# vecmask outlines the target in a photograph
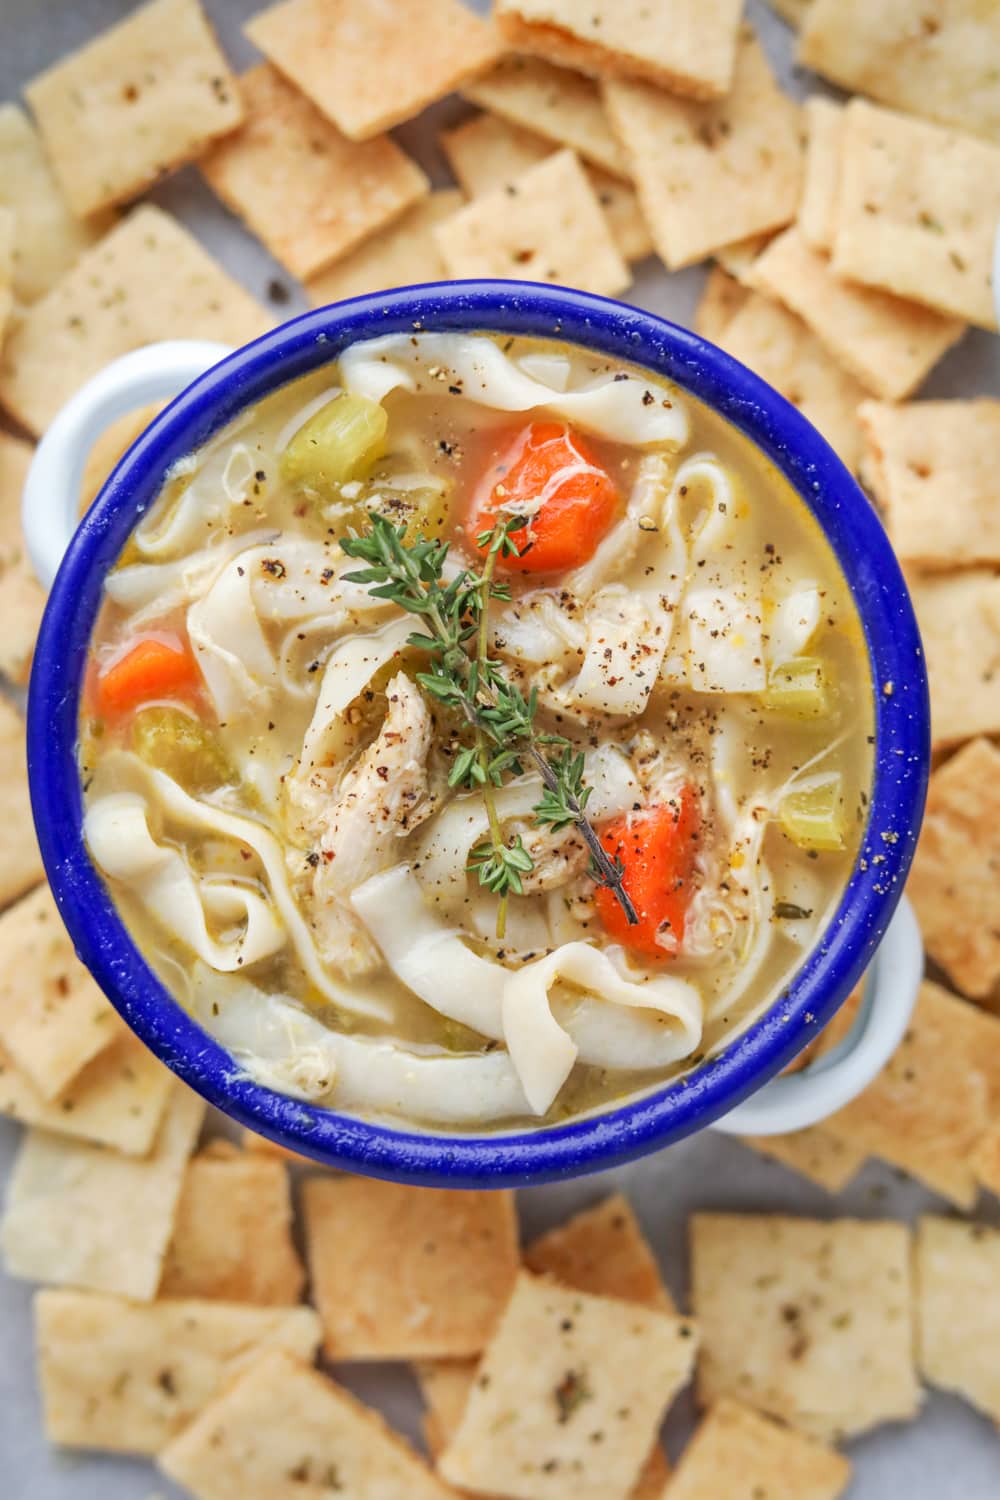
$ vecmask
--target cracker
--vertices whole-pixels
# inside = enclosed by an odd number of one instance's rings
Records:
[[[1000,1291],[1000,1228],[926,1215],[919,1221],[916,1238],[915,1271],[917,1295],[917,1348],[920,1371],[931,1384],[958,1393],[1000,1425]]]
[[[753,292],[721,331],[718,341],[725,350],[760,375],[820,430],[850,469],[855,468],[861,452],[861,434],[857,419],[857,408],[866,390],[832,358],[827,349],[799,317],[769,297]]]
[[[557,152],[522,174],[516,181],[476,199],[437,227],[434,236],[451,276],[512,278],[555,283],[615,296],[629,284],[630,273],[613,240],[605,215],[577,157],[569,150]]]
[[[199,1500],[278,1500],[278,1496],[301,1495],[304,1500],[324,1500],[333,1493],[390,1500],[455,1500],[451,1494],[376,1411],[366,1408],[347,1390],[278,1349],[271,1349],[256,1356],[239,1376],[159,1455],[161,1469]]]
[[[765,248],[775,236],[775,231],[766,231],[731,243],[718,249],[714,256],[715,261],[734,278],[744,285],[747,272]]]
[[[0,698],[0,908],[41,882],[44,872],[34,830],[28,791],[24,724],[17,712],[5,699]]]
[[[812,249],[828,252],[832,249],[836,224],[839,184],[841,143],[843,124],[843,107],[821,95],[805,100],[804,109],[807,135],[802,193],[798,211],[798,225],[803,238]]]
[[[21,496],[32,454],[31,446],[0,431],[0,581],[4,602],[4,628],[0,638],[0,670],[13,681],[20,684],[26,682],[46,596],[28,558],[21,523]]]
[[[35,1299],[36,1341],[46,1437],[52,1443],[124,1453],[155,1454],[180,1432],[261,1349],[281,1348],[307,1362],[314,1357],[321,1333],[316,1313],[308,1307],[273,1309],[191,1299],[136,1304],[114,1296],[46,1288]]]
[[[972,1165],[977,1181],[996,1197],[1000,1197],[1000,1119],[986,1131],[978,1141],[972,1156]]]
[[[496,62],[502,49],[493,28],[458,0],[393,0],[373,6],[369,0],[284,0],[254,17],[244,28],[251,41],[349,138],[360,142],[410,118]]]
[[[324,1323],[324,1349],[331,1359],[449,1358],[478,1354],[491,1335],[513,1285],[518,1265],[517,1227],[513,1197],[509,1192],[461,1192],[411,1187],[347,1176],[309,1179],[303,1186],[305,1233],[314,1297]],[[406,1275],[400,1275],[400,1247],[407,1247]]]
[[[906,1171],[960,1207],[971,1208],[977,1192],[969,1155],[989,1124],[991,1109],[1000,1104],[1000,1020],[927,980],[921,986],[915,1011],[902,1043],[884,1069],[859,1096],[827,1119],[823,1126],[851,1144]]]
[[[796,28],[801,26],[813,0],[767,0],[768,5],[790,25]]]
[[[940,313],[995,331],[998,326],[992,286],[992,263],[995,232],[1000,215],[1000,147],[854,99],[845,108],[833,267],[838,274],[936,309]]]
[[[154,1299],[175,1217],[184,1171],[204,1117],[204,1102],[178,1082],[174,1087],[151,1154],[139,1159],[39,1130],[29,1130],[23,1141],[10,1180],[0,1238],[9,1275],[110,1293],[143,1302]]]
[[[286,1165],[263,1155],[237,1152],[224,1157],[203,1153],[188,1164],[159,1292],[160,1296],[210,1298],[264,1306],[286,1306],[299,1301],[304,1283],[304,1269],[292,1241],[292,1205]]]
[[[613,125],[628,154],[643,210],[659,253],[670,270],[692,264],[737,240],[787,224],[796,214],[800,187],[802,154],[797,105],[780,91],[760,45],[751,36],[741,42],[731,94],[715,105],[684,101],[642,82],[608,80],[603,92]]]
[[[1000,563],[1000,509],[997,505],[996,457],[1000,449],[1000,400],[920,401],[901,406],[866,403],[858,412],[866,439],[875,497],[883,512],[893,545],[902,561],[926,569],[945,569],[977,563]]]
[[[698,1401],[705,1406],[723,1397],[738,1398],[822,1441],[849,1437],[885,1421],[912,1418],[921,1402],[911,1347],[912,1300],[909,1235],[903,1224],[842,1219],[831,1223],[772,1215],[694,1214],[690,1221],[692,1304],[703,1334],[697,1384]]]
[[[0,342],[1,344],[14,306],[14,293],[13,288],[15,245],[15,216],[12,210],[0,204]]]
[[[689,1321],[616,1299],[596,1297],[523,1272],[481,1365],[457,1432],[440,1459],[439,1470],[449,1482],[530,1500],[576,1496],[578,1500],[624,1500],[642,1471],[664,1411],[688,1377],[696,1348],[695,1329]]]
[[[0,916],[0,1042],[47,1102],[60,1094],[91,1060],[123,1032],[124,1026],[85,967],[78,961],[48,885],[42,885]]]
[[[998,86],[997,59],[1000,54],[1000,8],[977,0],[936,0],[932,7],[923,0],[903,0],[874,4],[869,0],[812,0],[799,43],[799,60],[850,91],[857,91],[903,111],[930,118],[963,131],[1000,141],[1000,90]]]
[[[713,266],[709,272],[694,316],[693,325],[695,331],[711,341],[719,343],[723,333],[747,299],[750,294],[739,281],[721,266]]]
[[[914,576],[908,581],[920,628],[930,685],[932,746],[936,749],[944,748],[980,734],[1000,733],[1000,577],[984,569],[972,569],[955,576]]]
[[[693,1434],[678,1463],[669,1492],[670,1500],[767,1500],[836,1500],[849,1482],[851,1467],[848,1460],[829,1448],[737,1402],[724,1397],[714,1405]]]
[[[15,212],[13,290],[16,301],[27,304],[38,299],[68,270],[83,251],[111,226],[111,214],[104,213],[81,221],[72,213],[55,179],[37,133],[18,104],[0,104],[0,205]]]
[[[246,110],[246,122],[238,132],[214,148],[199,164],[211,187],[295,277],[306,279],[397,218],[428,191],[428,181],[421,169],[385,134],[360,142],[350,140],[266,62],[244,73],[238,82]]]
[[[670,5],[650,5],[644,0],[497,0],[495,12],[501,31],[512,47],[535,53],[586,73],[641,77],[675,93],[698,99],[715,99],[727,93],[731,87],[742,9],[741,0],[672,0]]]
[[[832,1194],[840,1193],[866,1162],[866,1151],[853,1146],[819,1126],[805,1128],[782,1135],[740,1137],[743,1144],[805,1177]]]
[[[65,198],[80,218],[133,197],[172,170],[198,157],[210,142],[239,125],[243,111],[228,65],[197,0],[152,0],[34,79],[24,90]]]
[[[440,189],[433,192],[375,237],[362,243],[352,252],[307,282],[306,291],[313,305],[319,306],[366,293],[399,286],[447,279],[447,272],[433,233],[435,226],[456,212],[464,201],[461,193],[453,189]]]
[[[536,57],[515,55],[503,58],[493,70],[462,89],[463,96],[511,124],[543,137],[557,146],[569,146],[585,160],[623,179],[630,176],[627,158],[610,125],[597,82],[581,74]]]
[[[81,483],[80,506],[81,515],[87,510],[122,457],[163,408],[161,402],[130,412],[108,425],[95,439],[87,458]]]
[[[301,1165],[316,1166],[313,1160],[257,1133],[246,1126],[241,1133],[241,1143],[244,1150],[276,1158]]]
[[[265,312],[175,219],[154,206],[144,204],[77,260],[77,264],[44,298],[32,306],[7,340],[0,366],[0,401],[31,431],[39,435],[75,390],[117,356],[160,339],[187,337],[241,344],[261,334],[270,322]]]
[[[967,744],[931,776],[925,816],[907,890],[915,908],[928,952],[964,994],[987,1001],[1000,987],[1000,749],[982,737]]]
[[[797,227],[792,226],[770,244],[745,275],[748,284],[782,302],[804,320],[837,361],[872,393],[886,400],[899,400],[910,394],[964,331],[962,323],[884,292],[846,283],[835,274],[828,259],[807,246]]]
[[[596,1295],[616,1297],[668,1313],[676,1311],[654,1256],[628,1200],[617,1192],[538,1238],[525,1250],[524,1265],[535,1274],[550,1274],[563,1285]]]

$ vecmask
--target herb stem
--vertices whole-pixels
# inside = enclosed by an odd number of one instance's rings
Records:
[[[571,793],[565,793],[566,805],[573,814],[575,824],[586,844],[597,872],[600,883],[611,889],[622,908],[630,925],[636,925],[639,919],[634,904],[624,887],[622,870],[609,857],[578,801]],[[529,747],[529,752],[546,786],[557,795],[561,791],[561,785],[550,764],[532,743]]]

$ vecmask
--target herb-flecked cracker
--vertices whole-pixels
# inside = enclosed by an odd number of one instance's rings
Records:
[[[926,569],[946,569],[978,563],[1000,564],[1000,522],[996,462],[1000,446],[1000,399],[916,401],[905,405],[865,403],[858,413],[867,442],[869,470],[894,548],[902,561]]]
[[[674,1474],[669,1491],[670,1500],[766,1500],[836,1500],[848,1483],[851,1474],[848,1460],[831,1449],[731,1399],[723,1398],[713,1405],[686,1446]]]
[[[15,683],[23,683],[27,677],[45,601],[45,594],[28,557],[21,522],[21,496],[32,454],[31,446],[6,433],[0,433],[0,581],[4,602],[4,628],[0,638],[0,670]]]
[[[645,0],[497,0],[496,15],[499,26],[510,45],[587,73],[642,77],[674,93],[700,99],[713,99],[727,93],[731,87],[742,8],[741,0],[671,0],[671,5],[651,5]]]
[[[356,1177],[308,1179],[303,1188],[306,1244],[315,1300],[323,1320],[325,1353],[332,1359],[452,1358],[477,1354],[490,1338],[513,1286],[518,1266],[517,1228],[512,1194],[505,1192],[460,1192],[412,1187]],[[401,1274],[400,1255],[406,1253],[406,1272]]]
[[[608,295],[619,294],[630,282],[630,273],[615,244],[606,217],[577,157],[569,150],[557,152],[522,174],[516,181],[476,199],[435,228],[437,243],[451,276],[513,278],[558,283]]]
[[[492,27],[458,0],[309,0],[284,0],[254,17],[244,29],[251,40],[348,138],[363,141],[420,113],[428,105],[450,93],[470,77],[493,66],[502,49]]]
[[[5,905],[42,881],[44,871],[35,835],[28,790],[24,722],[8,701],[0,698],[0,906]]]
[[[759,1153],[776,1161],[811,1180],[831,1194],[841,1192],[861,1168],[867,1158],[867,1153],[817,1125],[780,1135],[739,1137],[743,1143]]]
[[[431,193],[388,226],[306,282],[306,291],[312,304],[318,306],[365,293],[404,285],[447,279],[447,271],[434,237],[434,227],[456,212],[463,204],[463,195],[457,189],[440,189]]]
[[[731,93],[717,103],[705,104],[679,99],[646,83],[608,79],[603,92],[613,125],[626,150],[643,209],[659,253],[670,270],[686,266],[737,240],[787,224],[796,214],[800,189],[802,158],[797,105],[780,91],[759,43],[750,37],[741,42]]]
[[[40,433],[79,386],[119,355],[157,340],[181,337],[198,338],[239,345],[259,335],[269,325],[266,313],[176,220],[151,204],[139,207],[87,252],[48,294],[33,305],[8,338],[0,365],[0,400],[31,432]]]
[[[957,320],[872,288],[854,285],[836,276],[827,257],[809,248],[795,225],[773,240],[745,274],[748,284],[785,304],[809,325],[834,358],[868,390],[886,400],[899,400],[909,395],[964,332],[964,325]]]
[[[551,1275],[564,1286],[596,1295],[616,1297],[668,1313],[676,1311],[651,1249],[628,1200],[618,1192],[543,1234],[528,1246],[524,1255],[525,1266],[534,1273]]]
[[[1000,577],[987,569],[977,568],[953,575],[912,575],[908,583],[920,626],[930,686],[932,747],[941,749],[975,736],[1000,732]]]
[[[693,1309],[703,1335],[697,1381],[699,1403],[707,1405],[723,1397],[738,1398],[824,1441],[845,1438],[886,1421],[913,1417],[921,1395],[914,1370],[911,1331],[912,1296],[908,1231],[902,1224],[844,1219],[832,1222],[769,1215],[695,1214],[689,1222]]]
[[[832,248],[836,225],[836,215],[839,189],[840,155],[843,115],[842,106],[822,96],[815,96],[806,100],[803,106],[807,135],[802,193],[798,211],[798,223],[803,239],[812,249],[829,252]]]
[[[1000,1228],[933,1216],[924,1216],[918,1223],[915,1253],[915,1270],[917,1301],[917,1359],[922,1374],[933,1385],[956,1392],[1000,1424],[1000,1361],[996,1358],[1000,1343]]]
[[[199,164],[209,184],[294,276],[308,278],[398,217],[428,191],[428,181],[418,166],[386,135],[358,142],[349,139],[266,62],[243,74],[238,85],[246,107],[246,121],[239,131],[213,149]]]
[[[374,1410],[365,1407],[349,1391],[284,1352],[272,1349],[256,1356],[236,1379],[159,1456],[160,1467],[197,1500],[277,1500],[299,1495],[304,1500],[325,1500],[336,1493],[368,1500],[454,1500],[454,1496]]]
[[[846,89],[863,94],[895,108],[1000,142],[1000,7],[977,0],[879,0],[812,0],[800,39],[798,60]]]
[[[739,281],[720,265],[715,265],[710,270],[694,316],[693,326],[696,331],[713,342],[719,343],[724,330],[731,322],[750,294]]]
[[[149,0],[124,19],[34,79],[24,90],[66,199],[79,217],[131,198],[175,168],[196,158],[210,142],[238,126],[243,110],[229,67],[197,0]]]
[[[464,97],[512,124],[535,133],[557,146],[566,146],[576,151],[583,159],[624,179],[630,175],[627,159],[612,130],[601,97],[599,86],[592,78],[536,57],[515,55],[503,58],[493,70],[463,88]]]
[[[845,108],[833,265],[837,274],[914,301],[992,331],[998,327],[992,287],[992,262],[996,226],[1000,216],[1000,146],[854,99]]]
[[[440,1471],[449,1482],[531,1500],[625,1500],[644,1466],[663,1413],[690,1374],[697,1334],[689,1321],[616,1299],[592,1296],[524,1272],[485,1354],[458,1430],[440,1459]]]
[[[307,1362],[314,1357],[320,1336],[319,1320],[312,1308],[296,1307],[268,1309],[228,1302],[176,1299],[140,1305],[115,1296],[59,1289],[44,1289],[35,1298],[36,1343],[46,1436],[51,1443],[117,1452],[155,1454],[177,1435],[218,1393],[260,1349],[278,1347]]]
[[[112,1293],[142,1302],[154,1299],[174,1221],[185,1167],[204,1117],[205,1103],[176,1082],[151,1153],[145,1158],[132,1157],[36,1129],[25,1135],[11,1176],[0,1237],[8,1273],[17,1277]]]

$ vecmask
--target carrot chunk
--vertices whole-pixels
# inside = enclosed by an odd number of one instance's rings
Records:
[[[520,430],[502,456],[485,474],[473,498],[466,530],[471,547],[477,548],[477,537],[494,526],[502,518],[523,514],[530,518],[529,529],[513,534],[520,555],[497,560],[499,566],[508,570],[530,572],[554,572],[573,568],[588,560],[613,522],[622,502],[613,480],[571,428],[559,422],[535,422]]]
[[[97,676],[96,695],[98,711],[106,718],[115,719],[143,703],[159,699],[190,696],[199,686],[200,677],[191,653],[178,638],[173,645],[159,637],[148,637],[139,640],[124,654]]]
[[[612,819],[599,832],[601,843],[611,858],[620,860],[624,869],[623,884],[639,915],[638,924],[630,925],[622,908],[611,890],[600,886],[596,893],[597,910],[608,935],[637,953],[662,960],[674,956],[681,948],[694,871],[700,825],[698,802],[693,788],[685,786],[678,798]]]

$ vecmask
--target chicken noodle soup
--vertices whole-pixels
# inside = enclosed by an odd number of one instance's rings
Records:
[[[840,895],[861,840],[871,771],[872,696],[861,629],[846,584],[812,515],[772,465],[720,417],[652,374],[558,342],[422,332],[358,343],[327,368],[278,390],[176,466],[108,578],[85,687],[80,740],[87,844],[142,952],[181,1004],[232,1053],[235,1068],[275,1089],[350,1112],[456,1129],[560,1119],[649,1087],[690,1067],[773,1002],[812,946]]]

